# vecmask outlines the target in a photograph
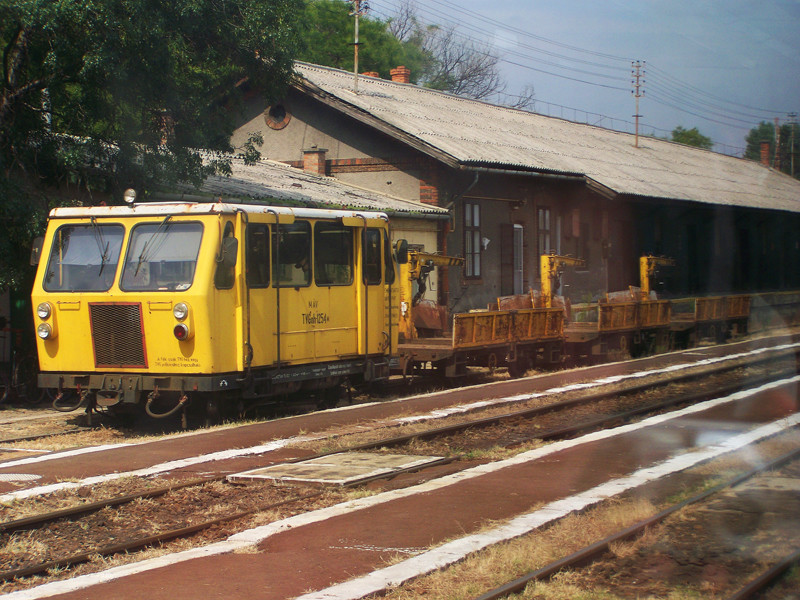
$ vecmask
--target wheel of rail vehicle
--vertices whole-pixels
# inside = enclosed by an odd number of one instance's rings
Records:
[[[335,386],[323,389],[318,392],[316,405],[318,410],[323,410],[335,408],[337,406],[344,395],[344,387],[340,384],[335,385]]]
[[[526,353],[517,353],[517,361],[509,362],[507,366],[510,377],[517,378],[524,376],[531,367],[531,361],[529,357]]]

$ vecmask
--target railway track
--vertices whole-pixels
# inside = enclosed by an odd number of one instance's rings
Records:
[[[545,430],[530,426],[531,419],[540,419],[546,414],[560,422],[576,420],[572,411],[585,409],[587,405],[601,405],[617,398],[622,393],[629,396],[629,403],[640,404],[639,395],[653,388],[653,382],[629,386],[624,392],[619,390],[588,394],[566,401],[525,410],[506,411],[502,414],[484,418],[471,418],[463,422],[400,436],[384,437],[369,442],[344,445],[334,451],[317,453],[316,457],[346,451],[353,452],[392,447],[397,448],[421,440],[444,440],[443,445],[461,448],[460,452],[449,454],[448,461],[462,461],[470,449],[469,443],[480,446],[515,446],[526,441],[561,439],[589,429],[597,429],[639,416],[665,410],[672,406],[700,401],[709,397],[709,392],[683,394],[662,402],[653,402],[624,411],[616,411],[593,418],[584,417],[580,422],[569,426],[557,425]],[[64,569],[86,562],[97,556],[110,556],[193,536],[204,536],[204,532],[243,520],[257,513],[286,509],[293,505],[302,511],[304,504],[323,500],[331,492],[287,486],[267,501],[258,501],[242,511],[231,505],[224,509],[224,516],[178,526],[162,523],[157,525],[158,533],[142,533],[122,542],[94,543],[91,549],[83,550],[59,557],[16,565],[0,573],[0,580],[7,581],[44,573],[52,569]],[[27,532],[29,539],[38,536],[47,537],[46,533],[35,534],[30,531],[68,518],[74,531],[83,531],[92,527],[91,515],[140,501],[160,498],[164,506],[174,509],[176,505],[175,492],[182,489],[205,486],[224,477],[218,476],[169,485],[161,488],[0,524],[0,533],[8,536],[14,532]],[[733,369],[742,369],[742,365],[721,365],[712,370],[669,378],[656,384],[663,392],[678,383],[705,380],[718,395],[741,388],[740,384],[724,389],[712,379],[731,373]],[[469,442],[454,439],[466,432],[495,427],[508,422],[521,424],[512,433],[508,428],[494,436],[482,436]],[[758,383],[784,374],[770,369],[770,376],[758,377]],[[342,494],[333,494],[327,501],[341,500]],[[62,527],[55,530],[58,535],[67,535]],[[264,487],[255,488],[255,494],[261,494]],[[794,354],[789,354],[789,362],[794,363]],[[738,381],[743,373],[734,373]],[[770,363],[775,361],[775,356],[769,356]],[[308,455],[296,460],[308,460]],[[242,494],[239,488],[232,494]],[[607,411],[605,405],[599,412]]]
[[[615,544],[619,544],[641,536],[647,531],[675,516],[678,512],[690,507],[695,508],[718,498],[724,492],[733,490],[736,495],[736,488],[771,471],[781,470],[794,462],[794,477],[800,477],[800,470],[797,463],[800,458],[800,448],[779,457],[690,498],[677,503],[640,522],[625,528],[595,543],[523,576],[508,582],[479,596],[474,600],[499,600],[515,594],[523,593],[531,583],[549,580],[553,575],[573,569],[581,568],[586,569],[587,565],[609,556]],[[787,569],[800,560],[800,549],[777,561],[762,573],[755,577],[734,593],[729,599],[743,600],[754,597],[756,593],[775,582]],[[696,525],[698,546],[703,544],[702,529]],[[775,545],[779,546],[786,542],[785,537],[775,541]],[[640,551],[637,555],[641,558],[644,552]]]

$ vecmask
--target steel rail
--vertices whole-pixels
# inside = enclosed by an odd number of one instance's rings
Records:
[[[602,392],[548,405],[445,426],[371,442],[321,454],[323,456],[348,451],[366,450],[383,447],[399,446],[415,440],[424,440],[462,432],[468,429],[492,426],[505,421],[527,419],[622,395],[633,394],[656,387],[663,387],[680,381],[667,380],[663,382],[655,382],[635,386],[621,390]],[[653,404],[587,421],[570,426],[537,433],[534,439],[554,439],[561,438],[612,422],[676,405],[702,401],[708,398],[733,393],[747,388],[740,383],[711,391],[689,393],[664,402]],[[795,373],[797,369],[788,369],[780,372],[773,372],[758,378],[749,379],[746,383],[751,386],[774,380],[787,373]],[[309,459],[306,457],[286,462],[297,462]],[[691,378],[708,377],[707,372]]]
[[[155,498],[179,489],[201,485],[212,482],[224,480],[226,476],[220,475],[204,478],[194,479],[161,487],[155,489],[129,494],[122,496],[53,511],[2,523],[0,523],[0,533],[8,533],[21,530],[27,530],[53,521],[96,512],[105,508],[118,506],[132,502],[136,500]]]
[[[434,438],[476,427],[483,427],[514,419],[521,419],[565,409],[622,394],[631,394],[655,387],[662,387],[678,382],[709,376],[709,370],[666,380],[636,385],[622,390],[606,391],[537,408],[514,412],[487,418],[366,443],[286,461],[292,463],[347,452],[403,445],[413,440]],[[274,508],[289,503],[321,495],[322,491],[313,494],[285,500],[268,506],[238,513],[189,527],[179,529],[58,560],[7,571],[0,573],[0,581],[37,574],[52,568],[60,568],[88,561],[92,555],[108,555],[135,550],[172,539],[188,536],[220,523],[238,519],[253,513]],[[154,498],[178,489],[224,480],[226,476],[221,475],[173,484],[156,489],[60,510],[0,524],[0,534],[30,528],[49,522],[98,511],[107,507],[119,506],[141,498]],[[567,436],[608,423],[678,404],[684,404],[742,389],[742,385],[738,384],[721,390],[717,388],[712,392],[691,393],[663,402],[649,405],[569,426],[536,433],[535,439],[552,439]],[[752,363],[729,365],[713,370],[712,375],[752,365]],[[750,385],[777,378],[781,374],[774,372],[756,379],[748,379]],[[369,481],[395,477],[403,471],[372,477]],[[360,480],[344,486],[363,485],[367,481]],[[776,358],[771,356],[753,362],[757,363]],[[453,457],[435,463],[450,462],[457,459]],[[417,471],[422,467],[414,467],[407,471]]]
[[[110,556],[139,550],[176,539],[185,538],[218,525],[241,519],[256,513],[272,510],[290,504],[320,497],[327,493],[326,489],[293,497],[263,506],[249,509],[193,525],[118,543],[98,549],[79,553],[71,556],[0,572],[0,582],[40,574],[52,569],[61,569],[68,568],[91,561],[96,556]],[[355,487],[369,482],[393,477],[401,473],[421,470],[423,466],[415,466],[404,469],[400,469],[384,475],[377,475],[342,485],[343,488]],[[450,461],[449,459],[441,459],[433,464],[440,465]]]
[[[428,439],[459,433],[467,429],[491,426],[509,420],[527,419],[620,395],[633,394],[656,387],[702,378],[758,363],[776,358],[771,356],[743,365],[725,365],[710,372],[693,373],[663,381],[639,384],[622,390],[606,391],[539,407],[504,414],[384,439],[288,460],[287,464],[295,463],[345,452],[372,450],[377,448],[401,446],[415,440]],[[175,490],[224,480],[227,476],[221,475],[167,485],[163,487],[41,514],[0,524],[0,533],[31,529],[56,520],[89,514],[110,507],[120,506],[139,499],[156,498]],[[607,423],[630,418],[640,414],[662,409],[677,404],[689,403],[708,397],[708,393],[692,394],[663,402],[649,405],[565,427],[537,433],[535,439],[550,440],[566,437]],[[748,381],[754,383],[775,378],[781,373],[771,373],[769,377]],[[714,395],[726,392],[731,390],[715,390]],[[732,390],[740,390],[741,386],[732,386]]]
[[[521,592],[531,582],[547,579],[563,569],[581,566],[589,563],[609,550],[610,546],[614,543],[635,537],[653,525],[658,523],[685,507],[698,503],[728,488],[734,487],[762,473],[779,468],[800,457],[800,449],[796,449],[707,490],[661,511],[654,515],[584,548],[483,594],[474,600],[498,600],[511,594]],[[740,600],[750,596],[742,596]],[[795,561],[799,558],[795,555]]]
[[[800,562],[800,550],[798,550],[783,558],[774,565],[749,582],[732,595],[728,597],[728,600],[746,600],[755,596],[773,584],[789,569]]]
[[[313,498],[322,495],[325,491],[321,491],[284,500],[264,506],[236,513],[194,525],[168,531],[155,535],[139,538],[62,558],[40,563],[33,564],[6,571],[0,572],[0,581],[9,581],[17,578],[26,577],[43,573],[51,569],[62,569],[71,567],[91,561],[94,556],[106,556],[138,550],[175,539],[188,537],[211,527],[245,517],[258,512],[271,510],[291,503]]]
[[[93,430],[93,428],[76,428],[58,432],[52,432],[12,438],[0,439],[0,445],[4,445],[21,442],[26,442],[55,437],[72,435]],[[0,467],[2,467],[2,463],[0,463]]]

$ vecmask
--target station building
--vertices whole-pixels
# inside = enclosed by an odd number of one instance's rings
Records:
[[[234,146],[243,143],[254,131],[264,135],[263,156],[353,186],[436,209],[436,216],[408,211],[404,227],[395,225],[395,237],[403,237],[426,250],[465,257],[464,269],[451,268],[437,289],[439,300],[457,312],[485,306],[500,297],[539,287],[539,255],[550,251],[585,259],[586,267],[565,277],[562,292],[576,302],[595,300],[607,292],[638,285],[638,257],[647,253],[674,258],[677,266],[663,270],[658,290],[663,297],[736,292],[800,289],[800,181],[761,164],[663,140],[624,133],[459,97],[409,84],[410,74],[403,66],[392,71],[393,81],[360,75],[356,84],[354,73],[298,62],[296,80],[283,100],[268,106],[255,90],[250,93],[246,116],[234,135]]]

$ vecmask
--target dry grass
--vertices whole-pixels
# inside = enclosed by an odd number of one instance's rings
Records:
[[[391,600],[416,600],[423,598],[434,600],[451,600],[472,599],[490,589],[534,570],[600,539],[624,527],[653,514],[657,510],[645,500],[621,501],[612,500],[583,514],[568,516],[551,527],[509,542],[498,545],[471,556],[445,571],[437,572],[409,583],[389,593],[386,597]],[[579,598],[574,589],[571,594],[563,598]]]
[[[115,498],[127,494],[144,491],[161,487],[166,482],[155,479],[145,479],[137,477],[125,477],[99,485],[80,488],[60,490],[55,493],[16,500],[0,507],[0,520],[9,521],[81,505],[105,499]]]
[[[611,499],[581,514],[571,515],[548,528],[475,554],[449,568],[407,583],[386,595],[387,600],[469,600],[599,540],[623,528],[648,517],[667,505],[680,501],[729,477],[752,467],[754,458],[766,459],[775,457],[797,447],[798,440],[796,432],[789,432],[743,450],[691,469],[685,474],[699,476],[693,485],[685,487],[678,497],[663,498],[656,507],[645,499]],[[557,600],[616,600],[621,597],[598,587],[586,590],[586,580],[565,571],[548,581],[530,584],[524,593],[512,597],[516,599]],[[617,558],[634,557],[640,548],[651,546],[660,535],[661,527],[655,526],[634,540],[611,545],[611,551]],[[671,590],[666,600],[699,600],[705,597],[702,591],[688,587]],[[800,580],[800,568],[792,574],[795,581]],[[637,596],[637,600],[650,600],[650,596]],[[675,517],[684,518],[685,509]]]

